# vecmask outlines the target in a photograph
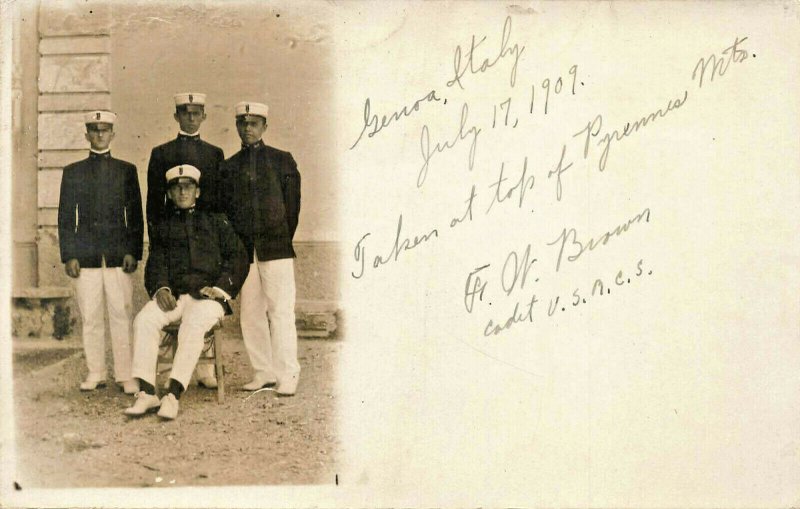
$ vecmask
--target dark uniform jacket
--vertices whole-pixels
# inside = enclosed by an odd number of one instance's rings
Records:
[[[150,252],[145,271],[145,286],[151,296],[161,287],[168,287],[176,298],[186,293],[201,300],[199,290],[207,286],[220,288],[234,298],[243,284],[249,269],[245,252],[241,242],[224,215],[196,209],[179,210],[175,208],[169,216],[155,226],[151,234]],[[224,304],[228,314],[231,308]]]
[[[301,180],[296,163],[291,154],[265,145],[260,141],[251,147],[245,147],[220,165],[221,195],[223,209],[246,248],[249,262],[253,263],[253,251],[256,251],[259,261],[264,261],[296,257],[292,242],[299,221]]]
[[[98,154],[91,152],[87,159],[66,166],[63,171],[59,203],[58,220],[61,260],[65,263],[71,259],[77,259],[82,268],[99,268],[104,256],[108,267],[120,267],[125,255],[129,254],[138,260],[142,258],[143,230],[142,203],[136,168],[133,164],[111,157],[110,153]]]
[[[166,195],[167,187],[165,175],[169,169],[182,164],[188,164],[194,166],[200,170],[201,174],[200,184],[201,194],[197,202],[197,207],[214,212],[220,212],[216,183],[219,164],[224,160],[223,150],[202,140],[198,136],[188,136],[179,134],[176,139],[156,147],[152,150],[148,167],[148,185],[146,205],[146,216],[149,230],[175,208],[172,202]]]

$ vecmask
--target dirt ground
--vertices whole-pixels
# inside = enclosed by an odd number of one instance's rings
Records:
[[[195,486],[292,484],[334,484],[339,445],[335,425],[336,396],[334,378],[341,342],[329,340],[299,340],[298,354],[302,370],[300,384],[294,398],[277,398],[271,390],[253,393],[239,391],[239,386],[249,381],[251,371],[241,338],[234,326],[226,326],[223,338],[227,390],[225,403],[217,404],[216,391],[191,386],[181,398],[179,417],[174,421],[163,421],[154,414],[131,420],[121,412],[133,402],[133,396],[126,395],[114,384],[90,393],[80,392],[78,386],[85,374],[85,363],[79,342],[69,340],[57,349],[14,351],[14,380],[18,484],[23,488]]]

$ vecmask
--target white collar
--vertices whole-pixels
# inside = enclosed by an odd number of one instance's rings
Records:
[[[193,134],[187,133],[179,129],[179,133],[180,135],[192,137],[199,136],[199,130]]]
[[[90,148],[90,152],[97,154],[104,154],[110,152],[110,148],[108,148],[102,151],[98,151]]]

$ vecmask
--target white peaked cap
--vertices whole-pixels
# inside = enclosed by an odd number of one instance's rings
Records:
[[[117,116],[113,113],[109,111],[92,111],[94,112],[87,113],[84,118],[84,123],[87,124],[103,123],[114,124]]]
[[[175,105],[178,106],[192,104],[201,105],[205,105],[206,98],[206,94],[193,92],[188,92],[186,93],[179,93],[174,95]]]
[[[192,165],[185,164],[183,165],[176,166],[170,169],[166,173],[166,181],[169,182],[175,179],[183,177],[187,178],[191,178],[198,182],[199,182],[201,174],[200,170]]]
[[[235,105],[235,116],[250,115],[255,115],[260,116],[266,119],[268,118],[268,107],[266,104],[254,102],[243,101]]]

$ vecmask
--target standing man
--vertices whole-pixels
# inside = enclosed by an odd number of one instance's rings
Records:
[[[114,363],[114,377],[125,393],[134,394],[139,390],[131,375],[131,327],[133,315],[132,302],[133,285],[132,276],[142,255],[143,233],[142,203],[136,168],[133,164],[111,157],[109,146],[114,137],[113,125],[117,115],[108,111],[95,111],[85,116],[86,138],[91,146],[89,158],[64,167],[60,192],[58,219],[60,251],[67,275],[73,279],[78,305],[82,316],[84,349],[89,374],[79,388],[84,391],[91,391],[106,384],[104,307],[108,313]]]
[[[195,209],[195,203],[200,194],[201,172],[191,165],[181,165],[167,171],[165,179],[168,183],[168,194],[176,209],[155,226],[151,234],[150,254],[145,271],[145,287],[152,298],[139,313],[134,322],[134,345],[133,376],[138,379],[141,389],[133,406],[124,411],[128,416],[139,416],[157,408],[162,418],[173,419],[177,416],[180,398],[188,384],[204,346],[204,335],[225,314],[232,313],[228,301],[237,295],[247,273],[247,258],[242,244],[224,215]],[[160,400],[155,393],[156,367],[162,327],[179,319],[181,323],[178,333],[178,343],[169,380],[168,393]]]
[[[235,106],[236,127],[242,142],[242,149],[222,164],[220,174],[224,182],[223,203],[228,217],[247,250],[250,264],[249,272],[241,291],[241,325],[244,342],[254,371],[253,380],[241,388],[249,391],[277,385],[276,391],[279,396],[293,396],[299,380],[300,366],[297,360],[297,335],[295,323],[295,286],[293,266],[294,251],[292,242],[298,223],[300,207],[300,177],[296,163],[291,154],[265,145],[261,139],[267,128],[268,107],[262,103],[242,102]]]
[[[200,139],[199,128],[207,116],[204,110],[206,95],[201,93],[179,93],[174,96],[175,106],[174,118],[179,125],[179,133],[177,138],[154,148],[151,152],[148,168],[148,185],[146,207],[147,224],[149,231],[175,208],[172,201],[167,198],[167,185],[165,179],[166,172],[173,167],[184,164],[190,165],[199,169],[203,176],[203,188],[196,207],[215,212],[219,211],[216,187],[216,178],[219,165],[224,159],[223,150]]]
[[[148,167],[148,184],[146,210],[148,232],[152,232],[157,224],[174,210],[174,204],[167,196],[166,172],[173,167],[184,164],[193,166],[199,169],[203,176],[203,188],[197,203],[198,208],[214,212],[220,211],[216,181],[219,165],[224,159],[223,150],[200,139],[199,129],[206,117],[205,108],[206,94],[191,92],[174,95],[175,109],[174,118],[179,125],[179,133],[176,139],[156,147],[152,150]],[[217,381],[211,365],[200,365],[197,369],[197,381],[199,385],[212,389],[217,387]]]

